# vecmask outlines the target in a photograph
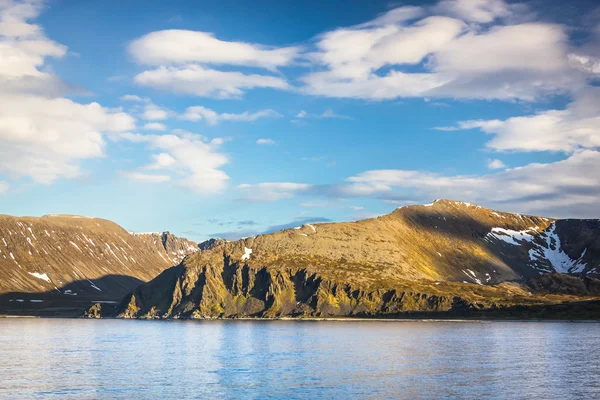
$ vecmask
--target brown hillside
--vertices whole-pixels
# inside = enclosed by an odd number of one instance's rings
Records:
[[[349,223],[310,224],[267,235],[262,235],[234,242],[221,242],[209,250],[187,256],[180,266],[167,271],[129,296],[121,309],[121,316],[200,317],[233,316],[336,315],[391,313],[414,309],[419,311],[448,310],[459,304],[471,306],[477,304],[484,308],[545,302],[520,285],[512,286],[502,282],[513,281],[522,282],[552,271],[581,275],[595,272],[599,264],[600,246],[600,223],[589,220],[562,220],[500,212],[462,202],[439,200],[429,205],[404,207],[382,217]]]
[[[151,279],[170,266],[178,264],[186,254],[198,250],[196,244],[169,234],[131,234],[118,225],[108,220],[68,215],[56,215],[40,217],[16,217],[0,215],[0,294],[16,293],[10,296],[3,296],[0,300],[24,307],[21,303],[26,303],[29,298],[43,300],[39,295],[44,293],[54,295],[66,302],[87,301],[91,298],[116,302],[140,283]],[[17,294],[39,294],[26,299]]]

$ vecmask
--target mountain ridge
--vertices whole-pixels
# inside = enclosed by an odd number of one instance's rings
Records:
[[[441,199],[431,204],[402,207],[382,216],[354,222],[307,224],[298,227],[230,242],[221,242],[208,250],[186,256],[181,264],[166,271],[125,298],[119,309],[120,317],[181,318],[315,316],[375,315],[420,311],[448,311],[458,307],[490,309],[525,305],[529,306],[564,301],[568,298],[532,294],[531,287],[544,288],[543,284],[528,286],[526,282],[550,273],[565,272],[595,279],[600,263],[600,222],[596,220],[563,220],[497,211],[468,203]],[[579,291],[580,295],[594,295],[594,284]]]
[[[85,304],[87,309],[91,300],[111,301],[116,302],[142,282],[148,281],[170,266],[178,264],[187,253],[199,250],[196,243],[175,236],[167,232],[160,234],[131,234],[117,224],[106,219],[71,215],[48,215],[41,217],[17,217],[0,215],[0,297],[0,311],[17,308],[27,314],[27,305],[39,310],[50,303],[67,306],[71,303]]]

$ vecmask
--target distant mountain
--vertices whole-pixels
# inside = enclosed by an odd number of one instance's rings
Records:
[[[175,236],[167,232],[142,234],[129,233],[118,225],[108,220],[70,215],[52,215],[41,217],[16,217],[0,215],[0,314],[10,311],[26,314],[53,309],[59,314],[67,309],[82,310],[87,309],[92,301],[100,301],[104,304],[115,303],[141,283],[150,280],[170,266],[179,264],[185,255],[199,250],[196,243]]]
[[[120,317],[182,318],[376,315],[397,315],[409,312],[458,312],[489,310],[509,310],[515,307],[552,307],[561,301],[586,299],[600,295],[600,285],[595,277],[600,271],[600,220],[562,220],[496,211],[468,203],[439,199],[433,204],[403,207],[385,216],[349,223],[308,224],[279,232],[232,242],[214,242],[203,251],[187,256],[180,265],[166,270],[149,283],[141,285],[124,300],[119,310]],[[571,277],[557,273],[574,275],[585,279]]]

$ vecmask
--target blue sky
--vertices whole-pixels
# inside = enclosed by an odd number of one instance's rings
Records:
[[[600,173],[600,12],[595,1],[555,2],[506,2],[502,0],[380,1],[348,2],[224,1],[0,1],[0,212],[13,215],[80,214],[112,219],[130,231],[170,231],[199,241],[215,235],[232,239],[308,222],[356,220],[386,213],[399,206],[447,198],[468,201],[503,210],[563,217],[600,217]]]

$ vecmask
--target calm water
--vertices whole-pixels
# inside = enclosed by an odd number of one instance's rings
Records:
[[[467,323],[455,322],[410,322],[194,321],[144,321],[29,319],[0,319],[0,398],[212,398],[349,398],[465,398],[600,399],[600,323],[518,322]]]

